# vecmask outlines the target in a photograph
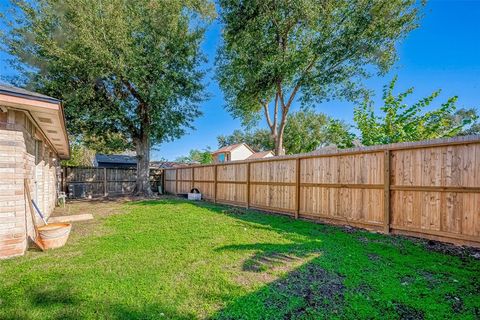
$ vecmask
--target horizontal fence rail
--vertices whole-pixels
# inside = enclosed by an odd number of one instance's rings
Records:
[[[295,217],[331,223],[356,226],[386,233],[395,233],[476,246],[480,246],[480,135],[412,143],[405,143],[341,150],[335,152],[276,157],[264,159],[169,169],[165,169],[164,191],[175,194],[184,194],[195,188],[199,189],[205,199],[210,201],[259,209]]]

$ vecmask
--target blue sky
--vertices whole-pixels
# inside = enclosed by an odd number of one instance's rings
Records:
[[[467,1],[453,0],[449,1],[431,0],[427,4],[420,27],[412,32],[398,46],[399,60],[386,77],[377,77],[369,79],[365,82],[368,88],[374,90],[377,101],[381,93],[382,86],[391,80],[394,75],[399,75],[397,90],[404,90],[413,85],[415,92],[410,99],[414,100],[426,96],[438,89],[442,89],[442,93],[433,106],[439,105],[453,95],[459,95],[458,107],[480,107],[480,1]],[[152,153],[152,159],[165,158],[172,161],[179,156],[187,154],[191,148],[202,149],[209,146],[214,150],[217,146],[216,137],[221,134],[229,134],[235,130],[241,128],[240,121],[233,119],[224,109],[224,99],[221,91],[213,78],[213,64],[217,47],[220,42],[220,33],[221,27],[214,23],[207,32],[203,48],[210,62],[204,67],[212,69],[205,80],[210,99],[201,104],[203,115],[194,122],[195,129],[176,141],[157,146]],[[347,102],[332,101],[315,106],[316,110],[346,121],[352,123],[354,105]],[[5,61],[6,55],[0,52],[0,76],[12,75],[12,71]]]

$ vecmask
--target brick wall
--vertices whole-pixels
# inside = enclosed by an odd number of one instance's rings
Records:
[[[23,112],[8,110],[8,113],[0,113],[0,259],[24,254],[27,247],[28,238],[34,236],[32,220],[24,189],[24,178],[28,178],[32,197],[37,203],[44,214],[48,216],[55,207],[57,191],[56,174],[57,168],[54,161],[55,155],[44,139],[34,127]],[[37,145],[39,157],[36,162],[36,146],[35,139],[43,142]],[[37,224],[41,224],[41,220],[37,217]]]

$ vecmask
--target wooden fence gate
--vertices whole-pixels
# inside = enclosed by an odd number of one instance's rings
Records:
[[[129,168],[109,168],[87,167],[63,167],[62,178],[62,188],[69,198],[89,198],[111,196],[117,196],[128,195],[134,192],[137,170]],[[150,170],[150,178],[152,189],[158,190],[158,185],[160,185],[162,180],[162,174],[163,170]]]

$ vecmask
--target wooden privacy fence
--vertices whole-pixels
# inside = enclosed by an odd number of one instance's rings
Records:
[[[62,189],[70,198],[76,198],[114,196],[129,195],[134,191],[136,179],[137,168],[109,168],[87,167],[63,167],[62,176]],[[163,169],[157,169],[151,168],[149,173],[151,186],[153,191],[157,192],[163,181]]]
[[[383,232],[404,234],[451,242],[480,246],[480,135],[411,143],[405,143],[350,149],[327,153],[308,154],[181,168],[165,169],[165,191],[176,194],[187,193],[193,187],[199,188],[205,200],[248,207],[284,214],[295,217],[362,227]]]
[[[63,181],[63,189],[69,197],[76,198],[112,196],[125,195],[129,194],[135,189],[136,173],[136,169],[124,168],[109,168],[87,167],[63,167],[62,177]]]

